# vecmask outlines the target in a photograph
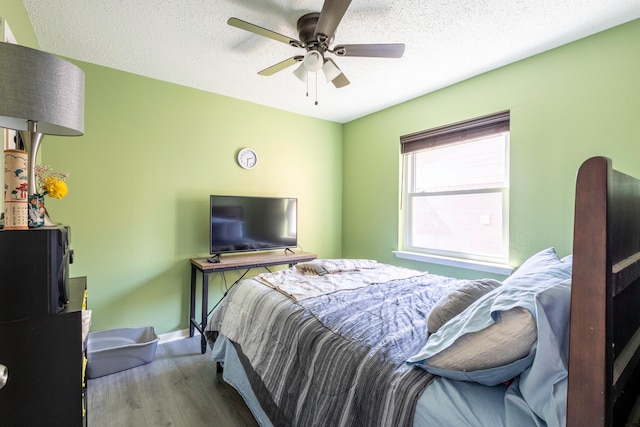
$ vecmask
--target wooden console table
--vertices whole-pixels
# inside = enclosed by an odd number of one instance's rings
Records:
[[[291,266],[300,262],[310,261],[318,258],[316,254],[304,252],[289,252],[264,252],[244,254],[233,254],[221,256],[219,262],[213,263],[206,258],[191,258],[190,310],[189,317],[189,336],[193,337],[195,328],[201,333],[201,351],[203,355],[206,351],[206,339],[203,332],[208,322],[208,282],[209,274],[235,270],[246,270],[244,274],[228,288],[232,287],[243,278],[248,271],[254,268],[267,268],[273,266],[287,264]],[[195,317],[196,301],[196,271],[202,272],[202,310],[200,323]]]

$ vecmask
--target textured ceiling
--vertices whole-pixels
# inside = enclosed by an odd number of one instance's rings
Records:
[[[334,44],[377,43],[406,43],[405,55],[399,59],[332,57],[352,84],[338,90],[319,76],[317,86],[317,106],[315,78],[310,81],[308,98],[306,85],[292,74],[295,65],[269,77],[257,75],[258,71],[305,51],[226,25],[227,18],[236,17],[298,40],[296,21],[304,13],[321,11],[323,0],[134,0],[23,0],[42,50],[68,57],[310,116],[343,123],[476,75],[640,17],[640,0],[353,0],[337,30]]]

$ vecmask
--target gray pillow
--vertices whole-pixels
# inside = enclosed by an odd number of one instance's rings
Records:
[[[479,331],[465,334],[461,336],[450,346],[428,359],[428,364],[433,368],[458,371],[475,371],[500,367],[526,357],[537,339],[537,330],[535,321],[528,309],[521,307],[515,307],[501,313],[500,320],[488,327]]]
[[[427,319],[428,332],[431,334],[436,332],[440,327],[463,311],[470,305],[482,296],[500,286],[501,283],[492,279],[482,279],[480,280],[467,282],[457,289],[441,298],[433,307]]]

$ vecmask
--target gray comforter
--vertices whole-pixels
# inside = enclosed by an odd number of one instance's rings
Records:
[[[234,287],[216,311],[207,328],[207,336],[211,339],[213,330],[221,332],[234,343],[255,394],[274,425],[283,426],[408,426],[412,424],[415,404],[422,391],[434,377],[425,371],[405,364],[405,360],[422,348],[427,338],[427,315],[438,299],[461,283],[455,279],[421,273],[414,277],[369,285],[359,289],[340,291],[296,302],[254,280],[245,280]]]

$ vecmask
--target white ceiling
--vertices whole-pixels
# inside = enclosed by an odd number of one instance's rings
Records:
[[[307,86],[292,75],[295,65],[270,77],[259,76],[257,72],[292,56],[304,54],[303,50],[226,25],[228,17],[236,17],[298,40],[296,22],[301,15],[322,10],[323,0],[52,0],[23,0],[42,50],[59,55],[331,121],[343,123],[496,68],[640,17],[640,0],[353,0],[337,30],[334,44],[375,43],[405,43],[406,51],[401,59],[341,57],[333,59],[352,83],[340,90],[318,78],[316,106],[314,78],[309,87],[309,97],[305,96]]]

